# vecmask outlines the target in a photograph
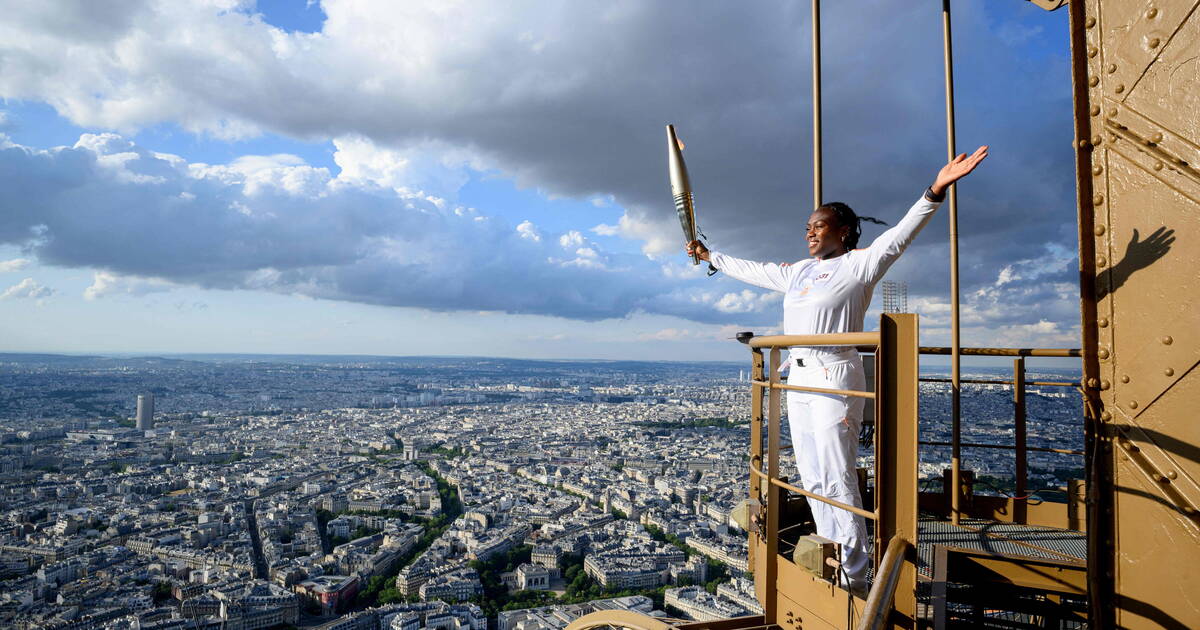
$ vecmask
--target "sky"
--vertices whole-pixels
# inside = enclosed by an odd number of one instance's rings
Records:
[[[803,228],[812,207],[809,7],[807,2],[659,2],[292,0],[64,0],[53,3],[0,0],[0,242],[0,351],[87,353],[275,353],[498,356],[540,358],[745,360],[746,350],[731,339],[737,331],[780,332],[782,296],[704,272],[685,257],[667,181],[664,125],[674,123],[684,142],[702,229],[710,247],[743,258],[784,263],[806,257]],[[989,144],[989,159],[958,187],[963,341],[968,346],[1079,347],[1079,326],[1067,12],[1046,13],[1024,0],[962,0],[953,3],[958,150]],[[823,4],[824,196],[894,224],[946,162],[940,2],[865,1]],[[910,310],[919,313],[923,345],[945,345],[949,339],[948,209],[944,207],[885,278],[908,284]],[[865,328],[878,326],[879,290]],[[864,244],[884,228],[865,226]]]

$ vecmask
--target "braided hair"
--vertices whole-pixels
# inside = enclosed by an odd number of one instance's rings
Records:
[[[847,204],[840,202],[832,202],[821,205],[818,209],[832,212],[840,226],[847,226],[851,229],[843,242],[847,250],[857,249],[862,230],[860,224],[864,221],[880,225],[887,225],[886,222],[870,217],[857,215]]]

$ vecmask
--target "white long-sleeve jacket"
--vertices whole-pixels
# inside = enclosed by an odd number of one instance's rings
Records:
[[[835,258],[823,260],[812,258],[789,265],[756,262],[735,258],[715,251],[711,252],[711,262],[716,268],[737,279],[762,288],[784,292],[784,334],[804,335],[862,331],[866,311],[870,303],[874,287],[935,213],[940,204],[921,197],[901,220],[878,237],[866,249],[857,249]],[[841,352],[850,349],[843,347],[827,347],[820,349],[792,349],[792,357]]]

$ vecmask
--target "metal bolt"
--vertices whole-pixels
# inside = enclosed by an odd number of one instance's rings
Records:
[[[1161,171],[1164,165],[1161,161],[1156,161],[1154,165],[1153,166],[1154,171]]]
[[[1091,116],[1095,116],[1099,115],[1100,111],[1101,111],[1099,106],[1097,105],[1093,105],[1089,110],[1089,112]]]
[[[1088,379],[1087,385],[1091,388],[1094,388],[1098,386],[1098,381],[1095,377]]]
[[[1093,28],[1097,22],[1094,17],[1089,16],[1085,20],[1085,28]]]
[[[1114,108],[1110,109],[1108,113],[1109,118],[1110,117],[1114,117],[1118,115],[1118,109],[1114,107]]]
[[[1102,390],[1106,390],[1110,389],[1111,385],[1110,381],[1106,379],[1102,379],[1100,385],[1100,389]]]
[[[1086,139],[1082,139],[1078,141],[1078,143],[1079,148],[1086,149],[1091,146],[1090,145],[1089,141]]]
[[[1096,145],[1100,145],[1102,142],[1102,137],[1099,135],[1093,136],[1092,143],[1092,144]]]
[[[1102,256],[1098,256],[1096,260],[1096,266],[1102,268],[1107,265],[1107,261],[1106,257]]]
[[[1102,328],[1104,328],[1108,326],[1109,322],[1107,318],[1099,318],[1097,321],[1097,325]]]
[[[1129,383],[1131,378],[1127,375],[1121,375],[1120,379],[1122,383]]]
[[[1100,348],[1097,353],[1098,357],[1102,359],[1107,359],[1109,356],[1109,351],[1105,348]]]
[[[1169,377],[1173,376],[1175,372],[1172,368],[1169,367],[1164,370],[1164,375]]]
[[[1166,481],[1166,477],[1159,473],[1152,473],[1152,477],[1155,481],[1160,482],[1164,482]]]
[[[1102,205],[1104,201],[1103,194],[1097,193],[1093,198],[1093,203],[1096,205]]]
[[[1150,48],[1157,48],[1161,43],[1159,38],[1151,38],[1147,43]]]
[[[1111,73],[1115,73],[1116,69],[1117,71],[1117,66],[1114,64],[1110,64],[1106,67],[1106,71],[1111,74]]]
[[[1115,92],[1119,94],[1123,92],[1125,88],[1126,87],[1122,84],[1118,84],[1115,88]]]
[[[1092,171],[1093,175],[1100,175],[1103,171],[1103,167],[1098,164],[1093,166]],[[1103,226],[1096,228],[1101,230],[1103,230]]]
[[[1154,19],[1158,15],[1158,11],[1156,7],[1152,7],[1147,10],[1145,15],[1147,19]]]
[[[1136,409],[1138,406],[1138,402],[1134,400],[1129,402],[1128,405],[1131,409]]]
[[[1162,132],[1155,132],[1151,137],[1151,142],[1157,144],[1162,142],[1164,138]]]
[[[1087,57],[1095,57],[1098,53],[1097,47],[1089,45],[1087,48]]]
[[[1112,416],[1110,412],[1106,410],[1102,411],[1100,416],[1102,420],[1106,421],[1111,420]]]
[[[1161,340],[1161,342],[1165,345],[1171,345],[1173,342],[1173,338],[1170,336],[1164,336]]]
[[[1173,470],[1166,472],[1166,476],[1170,479],[1175,479],[1178,477],[1178,473]]]
[[[1099,82],[1099,78],[1095,76],[1091,76],[1088,80],[1088,84],[1092,87],[1096,87],[1097,86]]]

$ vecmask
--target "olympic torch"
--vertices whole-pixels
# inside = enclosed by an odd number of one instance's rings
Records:
[[[685,239],[685,243],[689,243],[697,239],[694,199],[686,166],[682,154],[683,144],[677,137],[673,125],[667,125],[666,129],[668,149],[668,161],[671,190],[675,206]],[[693,265],[699,265],[700,261],[697,255],[692,255]]]

